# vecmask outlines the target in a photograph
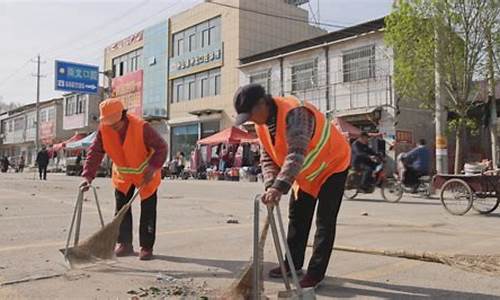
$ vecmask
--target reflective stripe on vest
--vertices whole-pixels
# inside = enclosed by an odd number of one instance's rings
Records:
[[[125,174],[142,174],[146,168],[148,164],[149,160],[152,156],[154,152],[155,151],[151,151],[151,152],[146,159],[140,166],[136,168],[122,167],[116,166],[116,170],[118,173]]]
[[[321,135],[320,141],[314,148],[306,157],[302,168],[301,173],[306,171],[313,163],[319,155],[329,139],[331,135],[331,124],[326,120],[325,120]],[[309,182],[313,180],[328,166],[324,163],[305,178],[309,180]]]

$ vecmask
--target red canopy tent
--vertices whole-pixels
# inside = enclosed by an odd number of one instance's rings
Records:
[[[230,144],[238,144],[243,142],[247,142],[256,141],[256,136],[251,133],[242,130],[235,127],[231,127],[224,130],[220,132],[198,141],[198,145],[207,145]]]
[[[52,146],[52,150],[56,152],[65,148],[66,144],[69,143],[77,141],[83,139],[83,138],[88,135],[85,133],[75,133],[71,138],[67,140],[57,144],[55,144]]]

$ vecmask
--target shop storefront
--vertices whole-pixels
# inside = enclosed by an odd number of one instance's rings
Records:
[[[197,141],[201,139],[212,135],[220,131],[220,121],[215,120],[213,121],[209,121],[177,125],[171,127],[171,149],[170,154],[173,158],[178,152],[183,152],[188,159],[190,154],[196,147]]]

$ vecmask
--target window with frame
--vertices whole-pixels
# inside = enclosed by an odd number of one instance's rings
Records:
[[[189,35],[189,52],[195,51],[197,49],[196,38],[196,33],[192,33],[194,34]]]
[[[196,95],[196,82],[193,80],[188,82],[188,95],[187,100],[191,100],[197,98]]]
[[[183,78],[174,80],[173,85],[174,86],[173,93],[173,97],[172,102],[179,102],[184,100],[184,91]]]
[[[47,121],[54,121],[55,119],[55,107],[51,107],[47,109]]]
[[[185,39],[181,38],[177,40],[177,51],[176,55],[179,56],[183,54],[184,52],[184,40]]]
[[[349,82],[373,78],[375,77],[375,45],[369,45],[354,49],[343,52],[342,58],[343,66],[343,82]]]
[[[124,75],[130,72],[134,72],[142,69],[143,65],[142,48],[135,50],[117,57],[112,60],[112,67],[115,77],[119,77]]]
[[[252,75],[249,76],[250,83],[254,83],[263,86],[267,93],[270,93],[271,89],[271,70],[264,70],[266,71],[261,71]]]
[[[65,115],[68,116],[75,114],[76,108],[76,97],[75,95],[65,99],[66,103],[65,104]]]
[[[220,95],[221,91],[221,76],[220,74],[216,74],[214,77],[215,90],[214,95]]]
[[[185,29],[174,34],[172,40],[172,58],[190,52],[213,45],[221,41],[221,17],[215,17]]]
[[[77,95],[76,98],[76,114],[81,114],[86,112],[86,100],[87,100],[85,95]]]
[[[202,139],[212,135],[220,131],[220,121],[207,121],[209,122],[205,122],[201,123],[201,137]]]
[[[24,117],[21,117],[14,119],[14,131],[19,131],[24,129]]]
[[[291,67],[291,85],[292,93],[303,91],[313,88],[318,86],[318,58],[314,59],[314,60],[297,64]]]
[[[201,98],[209,96],[209,83],[208,76],[204,78],[201,78],[200,83],[200,96]]]
[[[219,95],[221,91],[221,79],[220,68],[216,68],[211,70],[202,72],[184,77],[175,79],[172,84],[172,103]]]
[[[202,43],[201,48],[206,47],[210,45],[210,33],[209,29],[206,29],[202,31]]]
[[[35,128],[36,126],[36,121],[35,117],[36,118],[34,114],[31,114],[27,116],[27,129]]]

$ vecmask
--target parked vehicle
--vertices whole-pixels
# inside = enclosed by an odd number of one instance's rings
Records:
[[[71,176],[81,176],[86,159],[82,157],[78,163],[78,156],[66,157],[66,175]],[[111,161],[106,156],[101,163],[100,167],[96,174],[99,177],[107,177],[111,175]]]

